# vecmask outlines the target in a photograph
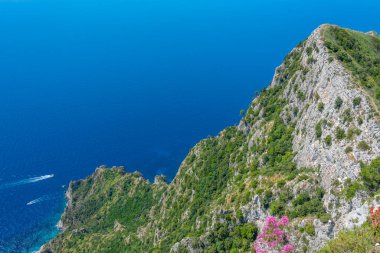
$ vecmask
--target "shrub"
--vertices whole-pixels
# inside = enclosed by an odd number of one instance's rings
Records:
[[[379,191],[380,187],[380,157],[374,159],[369,165],[363,166],[362,171],[361,169],[360,175],[362,179],[364,187],[370,192],[373,193]]]
[[[279,201],[273,201],[270,206],[270,213],[273,215],[283,215],[285,210],[285,205]]]
[[[361,227],[356,227],[352,230],[348,231],[342,231],[337,235],[335,239],[328,241],[326,246],[317,253],[346,253],[350,252],[354,253],[365,252],[377,252],[373,251],[378,239],[374,234],[373,230],[366,224]]]
[[[308,223],[307,225],[306,223],[305,230],[305,231],[308,235],[313,236],[315,235],[315,228],[313,224],[312,223]]]
[[[354,135],[359,135],[361,134],[361,130],[356,128],[349,128],[347,132],[347,139],[352,140]]]
[[[360,141],[357,146],[360,150],[367,151],[371,148],[370,147],[365,141]]]
[[[350,146],[349,146],[345,148],[345,152],[346,154],[352,152],[353,150],[354,149]]]
[[[342,98],[338,96],[335,101],[335,105],[334,108],[336,109],[340,109],[343,103],[343,102]]]
[[[295,250],[294,246],[288,243],[287,236],[285,232],[285,229],[289,221],[288,217],[284,216],[279,220],[272,216],[268,216],[266,220],[264,227],[261,233],[257,238],[253,246],[256,253],[277,252],[286,253],[291,252]]]
[[[330,214],[326,213],[323,213],[318,216],[318,217],[322,223],[326,223],[329,222],[329,221],[331,218]]]
[[[268,208],[272,198],[272,194],[273,195],[271,191],[267,190],[264,193],[264,197],[262,201],[263,202],[263,206],[266,208]]]
[[[326,145],[331,146],[332,144],[332,139],[331,135],[327,135],[324,140],[326,144]]]
[[[315,129],[316,137],[319,138],[322,136],[322,121],[320,121],[316,124]]]
[[[297,93],[297,98],[302,101],[304,101],[306,97],[304,93],[302,91],[298,90]]]
[[[344,194],[347,200],[351,200],[356,194],[357,191],[363,188],[362,187],[357,181],[356,181],[352,183],[350,182],[346,188],[345,187]]]
[[[377,86],[375,89],[375,95],[376,99],[378,99],[379,101],[380,97],[380,86]]]
[[[311,47],[307,47],[306,50],[307,55],[310,56],[312,54],[313,50]]]
[[[319,112],[322,112],[324,109],[324,103],[323,102],[319,102],[318,104],[318,108],[317,106]]]
[[[363,124],[363,120],[362,117],[359,116],[357,120],[358,124],[361,125]]]
[[[360,105],[362,99],[360,98],[362,97],[355,97],[353,100],[353,107],[356,107]]]
[[[312,64],[316,62],[316,61],[313,57],[309,57],[307,60],[307,64]]]
[[[306,192],[304,192],[300,194],[293,200],[293,204],[294,206],[301,205],[310,200],[310,197],[308,193]]]
[[[308,216],[309,215],[316,215],[319,217],[321,217],[326,214],[325,210],[323,206],[322,199],[324,194],[323,189],[319,188],[320,189],[317,189],[314,197],[313,198],[306,192],[304,192],[297,196],[292,202],[293,208],[290,210],[289,215],[291,218],[304,217]]]
[[[335,136],[337,140],[341,140],[345,138],[346,136],[344,129],[343,129],[339,127],[337,127],[335,131]]]
[[[371,206],[369,209],[369,214],[370,212],[369,219],[371,224],[374,231],[380,236],[380,207],[379,205],[376,209],[374,206]]]
[[[293,110],[293,115],[296,116],[297,116],[299,112],[299,108],[298,107],[294,107]]]
[[[225,223],[217,223],[208,238],[212,246],[205,251],[208,252],[233,252],[234,249],[238,248],[244,252],[247,252],[251,247],[251,242],[256,239],[258,233],[258,229],[254,224],[250,223],[246,223],[238,225],[233,227],[227,222]],[[179,252],[186,252],[186,250],[182,250],[184,251]]]
[[[351,122],[352,121],[351,110],[347,108],[342,114],[342,119],[344,123],[349,122]]]

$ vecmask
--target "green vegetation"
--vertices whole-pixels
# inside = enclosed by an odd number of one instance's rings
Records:
[[[371,35],[358,32],[333,26],[329,26],[324,29],[323,34],[326,46],[329,50],[338,60],[342,62],[345,67],[351,71],[354,76],[358,81],[368,92],[375,100],[377,104],[379,104],[380,98],[380,37],[375,35]]]
[[[361,103],[361,99],[362,101],[361,97],[355,97],[353,100],[353,107],[356,107],[360,105]]]
[[[215,196],[220,196],[233,176],[233,171],[230,167],[230,163],[236,159],[243,162],[245,154],[239,150],[243,143],[243,134],[234,127],[223,130],[223,138],[218,138],[212,137],[201,142],[198,146],[199,156],[195,157],[194,153],[190,153],[173,183],[173,188],[165,194],[166,202],[166,217],[160,220],[160,226],[166,230],[168,234],[163,240],[160,246],[161,251],[168,252],[171,246],[185,236],[199,236],[205,233],[207,219],[203,220],[197,229],[193,226],[198,217],[202,216],[209,211],[209,207],[213,202]],[[193,170],[191,177],[187,172],[191,165]],[[187,218],[183,221],[180,216],[187,212]],[[174,187],[178,189],[181,194],[177,195]],[[182,184],[179,180],[183,180],[187,184]],[[191,186],[191,191],[187,190],[187,186]],[[189,197],[193,199],[189,203]],[[160,206],[156,212],[160,212]],[[243,156],[239,157],[240,153]],[[232,237],[231,239],[238,239]]]
[[[292,202],[293,207],[292,208],[289,212],[289,217],[291,218],[304,217],[311,215],[323,219],[324,222],[327,214],[323,206],[322,200],[324,193],[322,189],[318,188],[316,191],[314,196],[311,196],[309,192],[304,192],[297,196]]]
[[[350,146],[349,146],[345,148],[345,152],[346,154],[352,152],[353,150],[354,149]]]
[[[148,221],[149,211],[152,206],[158,201],[161,195],[166,188],[167,184],[163,182],[161,185],[153,185],[143,179],[139,173],[127,174],[121,168],[107,169],[103,168],[97,170],[93,175],[84,180],[73,182],[70,184],[70,188],[72,203],[72,207],[66,210],[62,220],[67,228],[65,232],[58,235],[54,241],[54,249],[58,252],[86,252],[88,248],[98,248],[107,249],[106,252],[119,252],[127,250],[132,252],[140,249],[144,249],[140,240],[132,239],[130,244],[125,245],[123,238],[136,234],[137,229]]]
[[[302,91],[298,90],[297,93],[297,98],[301,100],[301,101],[305,101],[305,97],[306,98],[304,93]]]
[[[335,103],[334,108],[338,110],[339,109],[340,109],[343,103],[343,102],[342,98],[338,96],[335,101]]]
[[[315,129],[316,137],[319,138],[322,136],[322,127],[323,121],[321,120],[316,124]]]
[[[361,171],[359,175],[361,177],[357,181],[353,182],[349,179],[345,182],[344,196],[349,200],[353,198],[358,190],[366,190],[369,194],[374,195],[380,193],[380,157],[374,159],[369,165],[363,165]]]
[[[189,252],[189,246],[201,252],[251,252],[251,243],[257,238],[258,228],[254,223],[247,222],[246,211],[246,204],[251,203],[255,196],[259,196],[263,207],[272,214],[278,216],[286,215],[295,220],[306,219],[306,224],[302,229],[303,237],[309,240],[316,232],[312,220],[317,218],[326,223],[331,218],[323,204],[324,191],[320,186],[320,168],[297,168],[293,148],[293,136],[300,133],[305,134],[307,124],[299,124],[298,117],[304,114],[312,103],[320,101],[317,105],[318,112],[323,112],[325,107],[318,94],[306,95],[300,88],[300,81],[304,80],[312,66],[304,66],[301,60],[302,53],[306,50],[308,64],[314,64],[313,53],[319,50],[315,44],[311,47],[305,48],[305,43],[301,43],[285,59],[283,64],[276,73],[276,84],[262,90],[246,112],[240,111],[244,125],[244,131],[236,126],[227,128],[215,137],[210,137],[200,142],[190,151],[172,182],[168,186],[162,177],[152,184],[138,173],[126,173],[120,168],[107,169],[103,168],[84,180],[70,183],[71,202],[62,219],[66,230],[49,243],[49,247],[57,252],[170,252],[174,244],[180,252]],[[366,191],[373,196],[379,191],[380,178],[380,158],[367,165],[363,164],[359,179],[355,182],[347,181],[343,187],[337,179],[334,184],[340,190],[338,198],[352,199],[358,190]],[[352,102],[353,108],[342,110],[343,98],[336,97],[334,109],[340,110],[341,120],[347,124],[348,131],[336,127],[334,135],[336,140],[352,140],[362,132],[354,126],[352,113],[361,103],[360,97],[354,98]],[[323,129],[332,128],[335,123],[321,118],[315,126],[315,136],[328,146],[332,146],[332,135],[323,136]],[[338,36],[332,37],[333,45],[338,44],[338,49],[334,54],[340,60],[355,62],[357,55],[346,52],[345,46],[346,42]],[[369,150],[370,146],[363,141],[358,143],[358,149]],[[352,146],[346,146],[347,158],[352,159]],[[334,242],[323,250],[334,250],[338,243]],[[365,88],[371,91],[376,92],[376,86]],[[289,101],[293,94],[297,97],[297,101]],[[357,78],[370,75],[359,73]],[[342,232],[341,241],[346,239]],[[356,119],[363,123],[363,118]],[[291,96],[286,92],[292,92]]]
[[[311,55],[313,51],[313,48],[309,47],[307,47],[306,50],[308,56],[312,56]]]
[[[312,223],[308,223],[307,225],[306,223],[305,230],[305,231],[308,235],[313,236],[315,235],[315,228],[313,224]]]
[[[333,240],[328,242],[326,246],[317,253],[332,253],[363,252],[375,252],[375,245],[378,241],[378,238],[369,224],[365,223],[362,227],[357,227],[350,231],[342,231],[338,234],[337,238]]]
[[[347,110],[346,108],[342,114],[342,117],[343,123],[350,123],[352,120],[351,110],[347,108]]]
[[[331,135],[327,135],[324,140],[326,144],[326,145],[331,146],[332,144],[332,139]]]
[[[361,125],[363,124],[363,120],[362,117],[359,116],[357,120],[358,124]]]
[[[346,138],[346,134],[345,132],[342,128],[338,127],[337,127],[335,131],[335,136],[337,140],[341,140],[345,138]]]
[[[347,200],[351,200],[356,194],[357,191],[363,188],[361,184],[357,181],[356,181],[352,183],[351,180],[347,180],[349,181],[344,184],[346,184],[346,188],[344,190],[344,194]]]
[[[316,61],[313,57],[309,57],[307,60],[307,64],[311,64],[310,65],[315,63]]]
[[[251,248],[251,243],[256,239],[258,232],[258,228],[252,224],[243,224],[236,226],[231,226],[227,223],[218,223],[214,229],[210,234],[208,239],[212,246],[206,249],[205,252],[234,252],[249,251]]]
[[[360,141],[357,145],[358,149],[363,150],[361,151],[366,151],[370,150],[370,147],[367,142],[363,141]]]
[[[318,111],[322,112],[324,109],[324,103],[323,102],[319,102],[318,105],[317,109],[318,107]]]
[[[360,173],[364,186],[372,195],[380,190],[380,157],[375,159],[370,163],[370,164],[363,167]]]
[[[361,130],[357,128],[349,128],[347,132],[347,138],[348,140],[352,140],[356,134],[356,136],[357,136],[361,134]]]

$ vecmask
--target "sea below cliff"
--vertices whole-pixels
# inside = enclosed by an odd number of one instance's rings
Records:
[[[310,4],[298,1],[204,1],[198,0],[168,1],[96,1],[77,0],[57,1],[16,1],[6,0],[0,2],[0,56],[0,197],[0,253],[33,252],[58,233],[56,226],[65,207],[64,193],[70,181],[87,177],[100,165],[124,165],[128,172],[138,170],[152,182],[156,174],[164,174],[171,180],[191,147],[200,140],[238,122],[241,118],[239,111],[247,107],[255,93],[270,84],[274,69],[291,49],[321,23],[329,22],[359,30],[380,30],[378,19],[378,3],[372,1],[370,9],[361,2],[339,0],[334,2],[324,0],[310,8]]]

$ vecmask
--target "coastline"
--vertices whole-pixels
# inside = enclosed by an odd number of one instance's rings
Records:
[[[54,229],[51,230],[50,233],[46,234],[45,235],[41,241],[43,241],[42,246],[41,243],[36,244],[31,250],[30,252],[33,253],[41,253],[45,252],[44,249],[45,245],[47,244],[65,229],[62,221],[62,217],[67,207],[71,201],[71,196],[68,189],[65,192],[63,199],[63,211],[58,213],[54,215],[55,224]],[[58,222],[57,220],[58,217]]]

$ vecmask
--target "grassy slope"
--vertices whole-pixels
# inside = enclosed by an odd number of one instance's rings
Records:
[[[138,234],[137,229],[148,221],[149,211],[153,205],[157,202],[167,185],[163,183],[159,185],[153,185],[146,181],[137,173],[130,174],[126,173],[120,168],[113,169],[102,169],[98,170],[91,176],[83,180],[70,183],[73,206],[66,210],[62,220],[67,228],[65,232],[57,236],[51,244],[52,248],[57,252],[131,252],[143,250],[149,248],[149,242],[144,243],[136,238]]]
[[[357,227],[350,231],[341,231],[335,239],[328,242],[326,246],[317,253],[346,253],[350,252],[357,253],[355,252],[372,253],[370,252],[376,253],[380,253],[380,248],[374,245],[379,242],[379,237],[374,231],[368,223],[365,223],[362,227]]]

